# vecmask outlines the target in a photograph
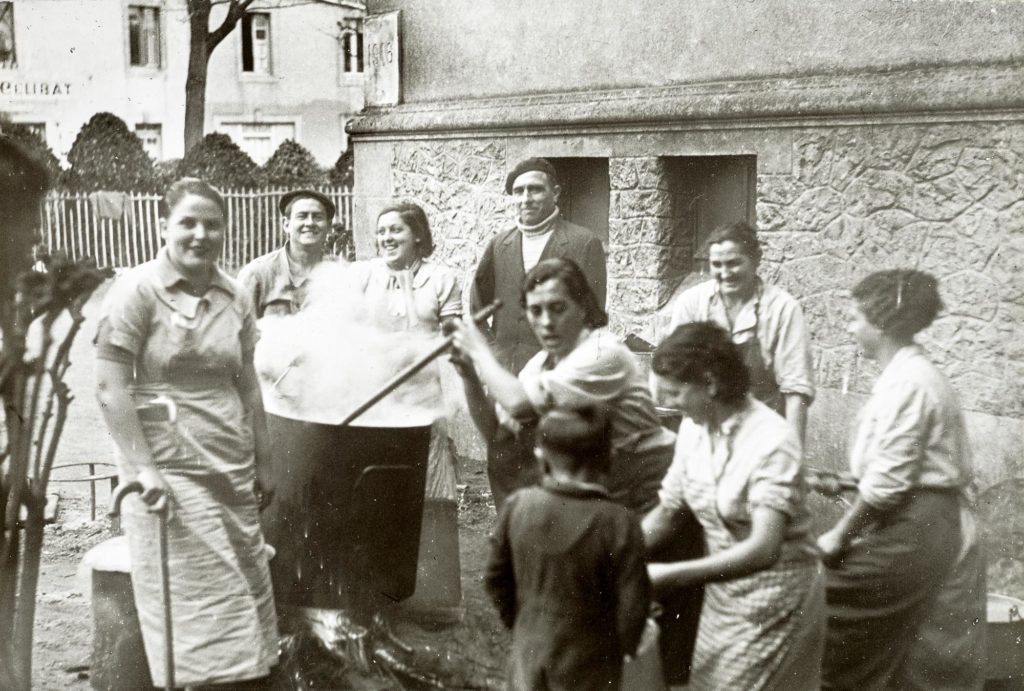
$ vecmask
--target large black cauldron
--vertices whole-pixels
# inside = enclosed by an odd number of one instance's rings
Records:
[[[277,602],[282,605],[372,611],[383,601],[397,601],[411,596],[415,589],[430,426],[400,428],[337,426],[314,423],[268,414],[268,428],[277,480],[273,502],[263,513],[261,521],[267,541],[277,550],[270,565]]]

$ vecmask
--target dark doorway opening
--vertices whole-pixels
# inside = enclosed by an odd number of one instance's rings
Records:
[[[583,226],[593,231],[607,249],[609,238],[609,211],[610,189],[608,158],[581,158],[549,158],[557,173],[562,190],[559,205],[563,217],[575,224]]]

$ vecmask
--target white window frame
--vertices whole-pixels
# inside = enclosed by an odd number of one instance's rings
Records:
[[[251,117],[243,116],[221,116],[215,119],[215,131],[227,134],[244,151],[259,165],[264,165],[269,158],[285,139],[293,139],[301,143],[300,117],[294,116],[262,116],[257,120]],[[272,134],[270,138],[270,147],[266,158],[258,158],[245,147],[244,128],[250,126],[291,126],[291,136],[279,136]]]
[[[158,4],[133,2],[126,6],[125,15],[125,33],[127,65],[130,70],[155,71],[164,69],[164,14],[162,6]],[[144,62],[137,64],[133,63],[132,46],[132,18],[138,11],[141,21],[139,30],[140,46]],[[153,23],[146,27],[147,18]],[[155,52],[155,60],[151,57]]]
[[[361,18],[349,18],[339,24],[340,38],[339,53],[340,71],[346,78],[350,79],[363,76],[365,69],[365,64],[363,24]]]
[[[271,78],[274,74],[273,40],[274,36],[272,17],[271,13],[266,11],[247,12],[240,22],[239,31],[239,73],[245,79],[253,79],[257,80]],[[265,20],[266,39],[261,43],[264,53],[261,59],[255,34],[257,27],[255,26],[257,18]],[[246,36],[247,28],[249,33],[248,40],[250,46],[252,65],[252,70],[245,70],[246,56]],[[266,63],[261,67],[261,62]]]

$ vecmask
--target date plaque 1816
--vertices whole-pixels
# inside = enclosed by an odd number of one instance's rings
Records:
[[[367,106],[389,106],[398,105],[401,100],[400,43],[399,35],[400,19],[400,10],[386,13],[366,16],[364,20],[364,69],[366,73],[366,90],[365,97]]]

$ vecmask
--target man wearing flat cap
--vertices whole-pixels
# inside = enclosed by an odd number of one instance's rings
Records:
[[[283,228],[287,238],[283,247],[255,259],[240,270],[238,280],[251,292],[258,319],[266,314],[287,315],[296,313],[303,305],[306,295],[308,277],[313,268],[324,260],[325,242],[336,211],[335,206],[325,194],[311,190],[296,190],[283,195],[279,203]]]
[[[599,239],[588,229],[568,222],[560,216],[558,201],[561,191],[555,169],[547,159],[531,158],[518,163],[506,178],[505,192],[512,196],[516,216],[516,226],[498,234],[489,242],[477,267],[471,298],[473,312],[497,299],[503,300],[503,308],[494,316],[490,334],[499,362],[513,373],[518,373],[530,358],[540,350],[520,302],[520,291],[525,274],[541,260],[552,258],[570,259],[581,267],[602,308],[605,304],[606,290],[606,269],[604,252]]]

